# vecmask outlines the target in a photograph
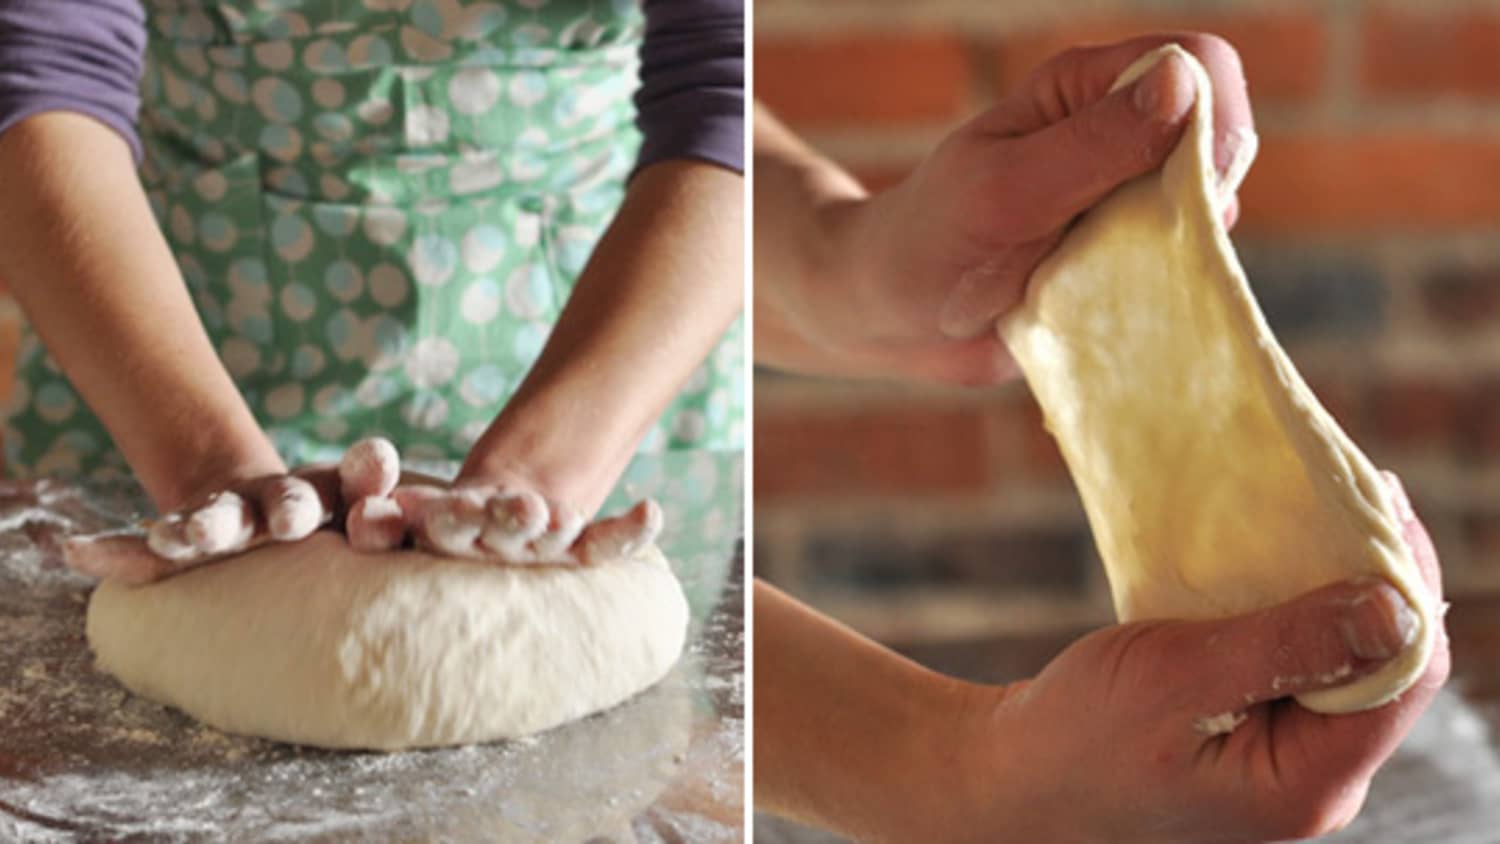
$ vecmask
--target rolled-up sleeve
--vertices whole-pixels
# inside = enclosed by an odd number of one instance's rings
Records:
[[[89,115],[112,128],[124,137],[138,161],[142,151],[136,125],[139,102],[138,87],[147,35],[141,0],[0,0],[0,134],[30,115],[60,109]]]
[[[637,122],[644,137],[635,169],[668,159],[686,158],[712,162],[742,173],[744,168],[745,93],[744,88],[744,17],[742,0],[645,0],[646,27],[640,72],[641,84],[636,96]]]

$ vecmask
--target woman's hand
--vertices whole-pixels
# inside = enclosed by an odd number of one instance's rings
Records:
[[[449,556],[494,559],[504,563],[521,565],[568,562],[590,562],[600,559],[604,541],[615,540],[614,550],[628,552],[655,539],[661,523],[660,509],[651,501],[642,502],[624,516],[587,525],[578,509],[541,494],[536,480],[517,474],[482,474],[465,467],[452,483],[437,477],[401,470],[398,450],[384,438],[369,438],[353,445],[338,466],[343,515],[341,522],[351,547],[364,552],[388,551],[410,546]]]
[[[145,537],[76,537],[63,545],[66,563],[83,573],[133,583],[146,583],[272,542],[297,542],[325,525],[344,522],[347,513],[356,527],[368,531],[365,502],[388,495],[398,482],[400,471],[396,450],[387,440],[369,439],[352,446],[338,465],[326,464],[240,477],[210,485],[209,490],[189,497],[187,504],[148,522]],[[349,511],[358,504],[358,519]]]
[[[770,210],[757,215],[757,353],[765,363],[827,373],[985,384],[1012,376],[1015,365],[994,332],[995,321],[1020,301],[1033,268],[1056,246],[1072,221],[1124,182],[1158,168],[1177,143],[1196,95],[1190,72],[1179,60],[1163,61],[1135,83],[1109,94],[1114,79],[1137,58],[1162,44],[1176,42],[1202,60],[1214,85],[1215,158],[1223,173],[1236,157],[1253,153],[1254,131],[1242,70],[1233,47],[1213,35],[1183,34],[1146,37],[1108,46],[1068,50],[1039,67],[1011,94],[949,135],[908,178],[887,192],[868,198],[852,180],[789,139],[771,120],[757,130],[757,208]]]
[[[352,504],[345,527],[352,547],[367,551],[390,550],[408,543],[442,555],[471,558],[492,558],[511,565],[571,563],[592,564],[627,555],[654,541],[662,528],[662,514],[656,502],[644,499],[624,514],[591,522],[584,515],[595,511],[608,487],[600,483],[587,488],[586,510],[557,496],[559,491],[579,488],[557,484],[548,487],[518,464],[485,461],[485,439],[481,441],[452,484],[408,473],[394,489],[386,488]],[[385,459],[395,464],[394,448]]]
[[[396,447],[384,438],[369,438],[353,445],[337,465],[320,465],[244,479],[195,497],[192,503],[148,523],[146,536],[75,537],[64,544],[65,561],[79,572],[135,584],[151,582],[273,542],[297,542],[328,524],[343,528],[353,549],[370,552],[413,546],[447,556],[491,559],[504,565],[593,564],[626,555],[653,541],[661,530],[662,514],[654,501],[644,500],[623,515],[587,523],[575,509],[544,497],[518,478],[501,481],[462,478],[453,484],[419,473],[402,473]]]
[[[662,512],[654,500],[643,500],[621,515],[589,522],[572,506],[545,497],[525,484],[460,481],[451,486],[429,483],[402,484],[391,494],[392,507],[376,504],[380,515],[401,519],[399,536],[395,521],[383,520],[380,527],[367,531],[351,517],[349,535],[352,546],[365,551],[398,547],[409,536],[416,547],[447,556],[493,559],[507,565],[573,564],[592,565],[629,555],[654,541],[662,528]]]
[[[1313,837],[1344,827],[1359,811],[1373,774],[1392,753],[1449,675],[1447,640],[1442,636],[1422,678],[1398,699],[1377,709],[1346,715],[1322,715],[1303,708],[1287,696],[1343,684],[1378,668],[1409,643],[1415,621],[1400,594],[1382,580],[1334,584],[1273,608],[1220,622],[1137,622],[1103,630],[1076,642],[1034,679],[1001,689],[977,688],[953,739],[961,749],[952,830],[967,830],[953,839],[993,840],[981,831],[1005,829],[1007,841],[1244,842]],[[1404,528],[1429,590],[1442,592],[1437,558],[1425,531],[1410,510]]]

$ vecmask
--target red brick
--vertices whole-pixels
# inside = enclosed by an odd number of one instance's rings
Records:
[[[1485,183],[1486,174],[1500,173],[1500,139],[1476,136],[1451,136],[1410,132],[1350,135],[1306,133],[1263,136],[1259,156],[1239,194],[1241,205],[1241,230],[1284,234],[1381,229],[1440,231],[1458,226],[1492,225],[1500,215],[1500,191]]]
[[[1381,444],[1398,448],[1451,447],[1458,431],[1466,392],[1460,387],[1434,379],[1389,378],[1373,387],[1369,400],[1374,432]]]
[[[1500,513],[1491,512],[1467,513],[1461,518],[1462,533],[1472,561],[1482,565],[1487,561],[1500,560]]]
[[[1455,329],[1461,331],[1492,330],[1500,319],[1500,265],[1478,268],[1448,268],[1437,271],[1424,280],[1421,289],[1421,296],[1426,314],[1436,324],[1444,329]]]
[[[1500,379],[1491,378],[1478,382],[1470,387],[1463,403],[1458,424],[1458,450],[1461,456],[1468,458],[1491,458],[1500,457]]]
[[[1041,408],[1028,392],[1023,411],[1030,424],[1025,429],[1026,436],[1023,441],[1024,464],[1030,477],[1038,479],[1068,478],[1068,469],[1055,439],[1047,429]]]
[[[996,477],[1010,482],[1053,481],[1068,478],[1068,470],[1055,440],[1046,428],[1040,408],[1028,390],[998,399],[988,407],[987,414],[991,430],[993,463]]]
[[[918,406],[857,411],[820,412],[768,411],[756,413],[754,439],[755,500],[759,501],[811,496],[918,495],[976,492],[985,488],[988,479],[987,440],[982,410],[970,408],[937,408]]]
[[[1315,97],[1321,89],[1328,61],[1327,33],[1318,15],[1290,12],[1252,15],[1188,15],[1070,20],[1058,27],[1005,33],[999,46],[996,67],[996,88],[1002,92],[1015,88],[1031,70],[1056,53],[1075,46],[1110,43],[1148,34],[1191,31],[1218,34],[1235,46],[1241,57],[1252,96],[1258,100],[1305,101]]]
[[[756,38],[754,82],[757,97],[790,123],[797,126],[902,125],[948,120],[961,116],[971,88],[971,73],[965,47],[956,36],[940,33],[874,34]]]
[[[1387,7],[1373,9],[1364,16],[1361,32],[1359,78],[1363,92],[1376,97],[1422,97],[1447,94],[1481,97],[1500,96],[1500,16],[1492,11],[1423,11]]]

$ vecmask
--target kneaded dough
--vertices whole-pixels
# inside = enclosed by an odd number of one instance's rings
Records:
[[[1432,651],[1437,610],[1405,543],[1396,506],[1375,469],[1320,405],[1275,340],[1252,295],[1221,220],[1221,206],[1249,165],[1246,157],[1221,186],[1213,170],[1211,85],[1205,71],[1193,56],[1173,44],[1144,57],[1123,74],[1116,87],[1130,83],[1168,53],[1186,63],[1197,81],[1197,99],[1186,132],[1161,169],[1123,185],[1083,217],[1033,275],[1023,305],[998,326],[1038,400],[1083,500],[1121,619],[1223,617],[1273,605],[1325,584],[1365,574],[1388,578],[1417,612],[1420,628],[1411,646],[1381,670],[1346,686],[1297,696],[1303,706],[1329,714],[1382,706],[1416,682]]]
[[[149,585],[132,588],[105,580],[92,595],[86,633],[100,665],[132,690],[226,731],[324,747],[393,750],[480,742],[529,735],[616,705],[664,677],[683,648],[689,612],[682,589],[659,550],[649,546],[633,556],[588,567],[506,567],[409,551],[357,554],[336,534],[321,532],[299,543],[271,545]]]

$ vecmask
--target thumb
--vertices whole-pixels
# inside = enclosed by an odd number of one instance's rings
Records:
[[[143,538],[137,536],[114,535],[97,537],[72,537],[65,541],[62,547],[64,561],[71,568],[81,573],[100,578],[112,578],[128,585],[140,585],[161,579],[177,571],[177,564],[159,556],[149,548]]]
[[[1213,704],[1233,712],[1257,703],[1342,685],[1371,673],[1402,652],[1413,640],[1418,630],[1418,618],[1401,594],[1386,581],[1367,578],[1330,584],[1283,604],[1222,621],[1191,623],[1182,631],[1188,637],[1183,646],[1198,653],[1187,656],[1182,663],[1213,666],[1208,683]]]
[[[1059,121],[1030,134],[1005,140],[1016,172],[1030,175],[1023,182],[1020,200],[1030,202],[1043,229],[1037,235],[1058,230],[1124,182],[1158,168],[1176,144],[1196,97],[1196,84],[1190,69],[1179,57],[1168,54],[1132,84],[1126,85]]]

